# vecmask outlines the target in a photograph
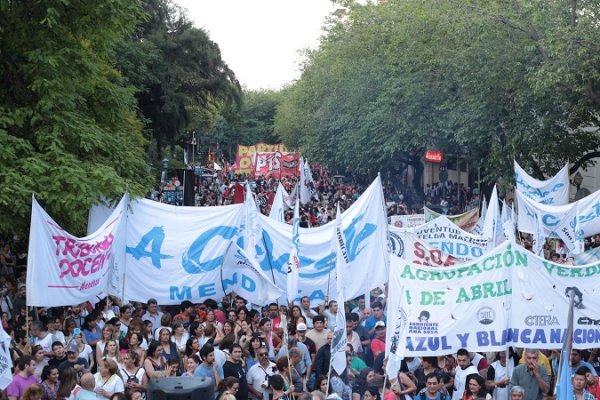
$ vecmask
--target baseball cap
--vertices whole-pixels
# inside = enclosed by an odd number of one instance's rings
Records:
[[[302,323],[299,323],[296,328],[297,331],[306,331],[307,329],[307,328],[306,324]]]
[[[375,325],[375,329],[380,328],[385,328],[385,322],[383,321],[377,321]]]
[[[77,353],[78,351],[78,347],[77,343],[73,340],[68,344],[66,351],[68,352]]]

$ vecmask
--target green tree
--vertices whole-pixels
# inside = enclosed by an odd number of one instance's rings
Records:
[[[147,18],[139,23],[137,31],[131,36],[131,40],[121,46],[119,53],[119,65],[124,75],[137,89],[136,96],[139,102],[139,108],[156,146],[156,161],[161,159],[164,146],[182,144],[189,139],[189,131],[209,132],[221,118],[231,122],[236,120],[242,100],[241,88],[234,74],[223,60],[218,45],[212,41],[204,30],[195,28],[188,19],[184,11],[168,0],[148,0],[143,4]]]
[[[0,0],[0,149],[0,232],[26,231],[28,227],[32,192],[45,203],[48,211],[68,230],[80,233],[84,232],[89,206],[101,196],[118,199],[126,189],[134,196],[142,195],[147,187],[149,176],[143,150],[146,142],[141,133],[142,125],[136,115],[133,90],[125,84],[121,75],[114,67],[115,47],[124,37],[133,31],[141,14],[140,3],[132,0],[116,0],[109,3],[99,3],[91,1]]]
[[[350,16],[346,22],[331,21],[319,49],[308,53],[301,78],[285,92],[275,120],[275,128],[286,144],[300,145],[307,156],[335,167],[351,162],[357,171],[380,170],[395,164],[409,163],[422,168],[419,158],[427,147],[435,147],[451,153],[464,153],[474,165],[481,164],[489,181],[511,177],[513,157],[541,176],[554,172],[568,160],[586,160],[586,154],[596,154],[600,144],[597,133],[597,121],[600,53],[597,40],[598,4],[591,1],[549,3],[540,1],[527,2],[436,0],[426,2],[391,0],[382,4],[350,5]]]

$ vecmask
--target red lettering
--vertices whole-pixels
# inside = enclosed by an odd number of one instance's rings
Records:
[[[414,245],[415,251],[414,249],[414,254],[416,257],[423,258],[425,257],[425,250],[421,243],[417,242],[415,242]]]

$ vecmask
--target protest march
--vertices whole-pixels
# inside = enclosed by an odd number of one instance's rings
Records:
[[[386,190],[379,175],[367,187],[334,181],[320,166],[314,176],[308,161],[277,149],[266,149],[250,160],[237,160],[251,174],[237,174],[227,166],[217,169],[210,182],[196,190],[196,206],[169,205],[161,195],[132,200],[127,193],[113,206],[98,204],[91,208],[87,237],[77,237],[64,230],[33,197],[29,244],[17,238],[3,243],[1,261],[2,313],[0,381],[9,400],[37,390],[43,399],[82,398],[87,394],[107,398],[146,398],[149,380],[175,376],[211,379],[216,396],[233,400],[340,398],[349,400],[394,399],[540,399],[544,397],[600,399],[598,376],[600,369],[600,293],[595,280],[600,274],[600,191],[569,204],[567,166],[547,182],[534,180],[515,162],[515,202],[499,198],[495,186],[488,201],[470,193],[454,196],[451,183],[443,200],[452,200],[444,213],[423,206],[420,214],[403,202],[404,194]],[[433,187],[428,196],[430,204],[438,196]]]

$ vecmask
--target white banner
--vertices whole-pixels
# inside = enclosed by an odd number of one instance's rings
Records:
[[[546,349],[561,349],[567,328],[570,295],[574,298],[575,311],[573,341],[573,348],[594,348],[600,346],[600,279],[600,263],[578,266],[567,266],[549,262],[513,243],[506,242],[485,256],[465,265],[441,269],[407,263],[397,258],[391,258],[388,304],[390,331],[387,336],[390,350],[400,357],[407,356],[439,355],[451,353],[462,347],[474,351],[503,351],[507,346]]]
[[[390,332],[388,338],[395,352],[407,356],[431,356],[456,353],[459,348],[466,348],[470,351],[504,351],[507,345],[499,335],[508,325],[508,313],[511,295],[509,276],[509,268],[526,260],[526,256],[513,252],[509,244],[504,244],[486,256],[473,262],[460,266],[441,269],[407,263],[397,258],[391,258],[389,292],[392,303],[388,304]]]
[[[223,259],[221,274],[222,287],[225,294],[229,294],[233,291],[245,299],[249,302],[260,305],[269,303],[274,301],[285,292],[276,286],[271,281],[254,261],[252,261],[240,247],[232,241]]]
[[[443,215],[435,219],[415,228],[404,230],[390,226],[390,236],[392,239],[394,234],[402,237],[403,231],[413,232],[422,241],[432,247],[440,250],[444,253],[461,260],[469,260],[483,256],[487,249],[488,241],[480,236],[473,235],[461,229],[447,218]]]
[[[209,298],[220,299],[224,294],[220,276],[220,270],[225,252],[232,240],[243,248],[241,233],[245,218],[244,204],[214,207],[177,207],[143,199],[131,203],[128,221],[125,296],[132,300],[145,302],[151,297],[156,298],[159,304],[180,304],[184,299],[197,303]]]
[[[516,347],[547,349],[560,349],[568,326],[569,296],[574,295],[574,315],[573,348],[584,349],[597,348],[600,341],[600,284],[600,263],[583,266],[568,266],[552,263],[529,253],[528,262],[512,266],[512,282],[513,300],[511,312],[512,316],[512,329],[506,333]]]
[[[428,266],[444,267],[461,264],[463,262],[438,249],[433,247],[418,238],[415,233],[406,231],[396,231],[390,228],[389,236],[389,240],[391,255],[402,258],[407,262]]]
[[[425,224],[425,214],[413,214],[411,215],[395,215],[390,217],[390,224],[398,228],[411,228],[416,227],[420,225]]]
[[[93,233],[80,239],[65,231],[44,211],[35,198],[32,199],[32,211],[30,231],[26,287],[27,285],[27,305],[48,307],[72,305],[90,300],[100,293],[109,291],[110,283],[113,277],[115,257],[123,256],[123,243],[126,219],[126,210],[129,198],[126,193],[108,219]]]
[[[387,240],[387,226],[381,181],[379,176],[350,208],[343,213],[344,234],[346,239],[352,279],[348,283],[345,294],[347,298],[353,298],[363,294],[368,290],[387,283],[389,259]],[[315,228],[300,228],[298,253],[300,262],[298,294],[296,300],[306,295],[311,299],[312,305],[322,303],[327,295],[331,298],[335,298],[336,289],[335,280],[335,255],[332,251],[330,242],[336,225],[332,222]],[[286,283],[292,238],[292,227],[262,215],[258,215],[263,231],[263,246],[257,252],[261,266],[264,271],[273,271],[275,283],[280,287],[287,287]]]
[[[523,232],[535,234],[535,223],[536,215],[539,215],[542,224],[547,237],[558,237],[562,239],[569,250],[574,251],[578,246],[578,241],[582,241],[584,237],[600,233],[600,191],[597,191],[574,203],[560,206],[551,206],[535,202],[517,191],[518,207],[518,229]]]
[[[542,204],[559,206],[568,204],[569,198],[569,172],[568,163],[553,177],[547,180],[541,181],[534,178],[529,175],[514,160],[514,175],[516,183],[516,189],[529,198]]]

